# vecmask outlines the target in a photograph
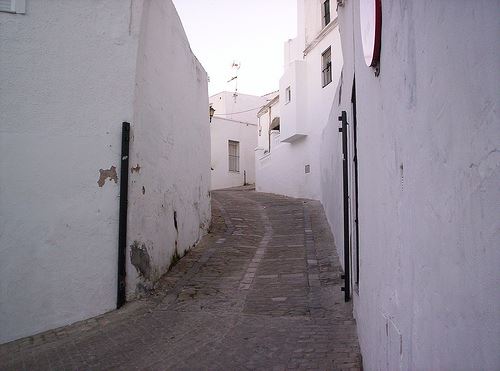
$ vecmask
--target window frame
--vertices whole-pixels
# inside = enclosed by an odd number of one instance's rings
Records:
[[[228,140],[228,168],[229,172],[234,173],[239,173],[240,171],[240,141]],[[235,150],[233,154],[231,150],[232,145]]]
[[[292,98],[291,86],[288,86],[285,90],[285,104],[289,104],[291,102]]]
[[[331,56],[331,46],[330,46],[321,54],[322,72],[322,86],[323,88],[330,84],[332,81],[332,77]]]
[[[329,24],[331,23],[331,5],[330,0],[322,0],[321,4],[322,18],[322,26],[325,27]]]
[[[0,8],[0,12],[15,14],[25,14],[26,12],[26,0],[10,0],[10,8],[11,9],[7,10]]]

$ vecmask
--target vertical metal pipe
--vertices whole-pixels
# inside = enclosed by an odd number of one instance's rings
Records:
[[[347,115],[346,111],[342,111],[341,115],[338,119],[342,122],[342,126],[339,130],[342,134],[343,164],[343,199],[344,221],[344,276],[343,274],[344,281],[344,285],[343,289],[346,303],[350,300],[350,260],[349,237],[349,201],[348,178],[348,140]]]
[[[121,162],[120,179],[120,195],[119,218],[118,258],[117,306],[118,309],[125,304],[126,298],[126,250],[127,228],[128,191],[128,179],[129,157],[130,127],[130,123],[124,122],[122,124]]]

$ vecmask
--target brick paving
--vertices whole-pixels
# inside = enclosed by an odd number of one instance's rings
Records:
[[[92,370],[115,369],[188,370],[232,370],[249,369],[282,370],[305,369],[336,370],[361,370],[361,360],[351,304],[342,302],[340,265],[333,247],[333,241],[320,202],[253,192],[245,188],[212,192],[213,220],[211,232],[164,277],[152,295],[128,304],[121,309],[86,321],[0,346],[0,370],[73,369]]]

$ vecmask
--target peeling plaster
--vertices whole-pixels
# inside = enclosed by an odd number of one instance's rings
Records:
[[[103,187],[106,181],[106,179],[113,180],[114,180],[115,184],[118,182],[118,178],[115,166],[111,166],[110,169],[104,170],[105,169],[101,169],[99,170],[100,176],[98,182],[99,187]]]
[[[136,269],[139,275],[145,279],[150,281],[151,275],[151,266],[150,257],[145,244],[140,244],[140,242],[136,241],[131,245],[130,255],[130,259],[131,263]]]
[[[141,168],[139,164],[135,165],[137,166],[131,168],[132,175],[135,172],[139,173]]]

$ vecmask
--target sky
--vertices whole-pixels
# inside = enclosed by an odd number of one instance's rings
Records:
[[[247,94],[262,95],[279,89],[279,79],[283,72],[283,49],[284,42],[296,36],[297,20],[295,0],[173,0],[182,22],[193,51],[209,75],[209,96],[222,91],[235,91],[236,81],[226,82],[238,74],[238,92]],[[232,67],[233,62],[240,63],[239,71]]]

